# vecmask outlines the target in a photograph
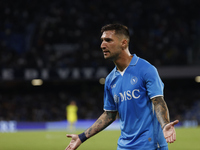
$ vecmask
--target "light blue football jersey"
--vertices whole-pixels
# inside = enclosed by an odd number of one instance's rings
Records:
[[[163,91],[164,85],[159,76],[156,68],[145,60],[138,57],[134,54],[132,59],[129,65],[126,69],[123,75],[120,74],[116,67],[114,68],[106,78],[105,86],[104,91],[104,111],[118,111],[119,115],[121,134],[118,141],[118,150],[144,150],[148,149],[149,150],[154,149],[160,146],[161,147],[167,146],[167,143],[164,137],[163,132],[159,123],[156,116],[151,99],[158,96],[163,96]]]

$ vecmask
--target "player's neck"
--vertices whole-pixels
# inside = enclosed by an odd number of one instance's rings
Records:
[[[130,54],[126,54],[128,55],[124,55],[120,57],[120,59],[114,61],[114,63],[119,71],[121,71],[121,72],[125,70],[123,69],[126,69],[129,65],[131,61],[133,56]]]

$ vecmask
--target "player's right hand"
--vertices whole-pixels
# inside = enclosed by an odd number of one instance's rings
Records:
[[[69,138],[72,138],[70,143],[66,148],[65,150],[76,150],[81,144],[82,143],[78,136],[79,135],[73,134],[69,134],[65,135]]]
[[[174,125],[176,125],[179,121],[180,120],[176,120],[172,122],[167,124],[164,128],[163,130],[164,136],[168,144],[169,143],[174,143],[172,142],[176,141],[176,134]]]

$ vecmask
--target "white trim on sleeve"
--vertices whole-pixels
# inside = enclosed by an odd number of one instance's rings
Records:
[[[118,111],[116,110],[108,110],[104,109],[104,111]]]
[[[164,95],[157,95],[150,98],[151,99],[152,99],[156,97],[162,96]]]

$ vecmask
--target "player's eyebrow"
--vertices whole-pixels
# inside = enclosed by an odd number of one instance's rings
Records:
[[[110,38],[101,38],[101,41],[103,41],[103,40],[108,42],[109,41],[113,40]]]

